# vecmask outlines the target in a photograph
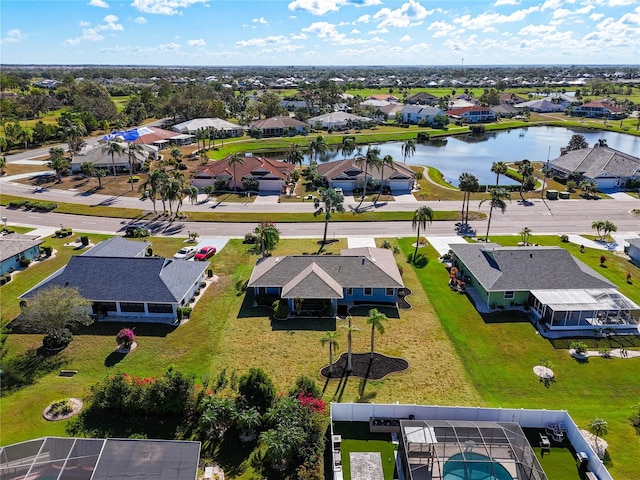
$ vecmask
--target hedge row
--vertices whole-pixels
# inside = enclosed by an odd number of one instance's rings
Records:
[[[39,210],[48,212],[56,209],[58,205],[54,202],[39,201],[27,200],[24,199],[20,200],[14,200],[10,202],[8,206],[15,209],[25,207],[23,208],[27,209]]]

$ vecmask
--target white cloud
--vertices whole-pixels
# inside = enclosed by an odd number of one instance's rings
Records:
[[[88,5],[101,8],[109,8],[109,5],[103,0],[90,0],[88,3]]]
[[[253,23],[268,24],[268,23],[264,17],[259,17],[261,18],[254,18],[252,21]]]
[[[572,13],[570,10],[562,8],[558,9],[553,12],[552,19],[559,19],[567,17],[571,15]]]
[[[327,22],[314,22],[308,27],[302,29],[303,32],[315,33],[319,38],[329,40],[340,40],[344,39],[347,35],[338,33],[335,25]]]
[[[513,6],[514,5],[518,5],[521,3],[520,0],[496,0],[496,1],[494,4],[495,7],[507,5]]]
[[[309,37],[306,34],[302,33],[298,34],[295,34],[291,35],[291,39],[294,40],[305,40]]]
[[[350,33],[355,35],[356,34],[361,34],[361,31],[357,29],[352,29]]]
[[[90,22],[84,21],[80,21],[79,24],[80,27],[88,27],[92,24]]]
[[[504,15],[491,13],[483,13],[475,17],[468,15],[461,16],[454,18],[453,22],[464,28],[471,30],[480,30],[500,24],[522,21],[530,14],[539,11],[539,6],[534,6],[526,9],[515,11],[508,15]]]
[[[195,39],[191,40],[188,40],[187,43],[190,46],[205,46],[206,44],[206,43],[204,39]]]
[[[434,31],[433,37],[436,38],[447,37],[459,28],[444,21],[437,21],[431,23],[426,29],[430,31]]]
[[[19,29],[12,29],[6,32],[6,36],[0,40],[0,43],[19,43],[29,36],[25,34]]]
[[[536,37],[550,34],[556,32],[556,28],[552,26],[546,25],[528,25],[522,28],[517,34],[521,36],[527,35]]]
[[[412,41],[412,37],[408,35],[405,35],[398,40],[401,42],[408,42]]]
[[[368,7],[382,4],[381,0],[294,0],[289,3],[288,8],[293,11],[300,10],[306,11],[313,15],[321,16],[331,12],[338,12],[342,6],[350,5],[357,7]]]
[[[270,46],[289,43],[289,40],[285,36],[281,35],[279,36],[271,36],[260,38],[255,38],[247,40],[238,41],[235,45],[238,47],[261,47]]]
[[[204,3],[208,0],[133,0],[132,6],[142,12],[151,14],[172,15],[183,14],[179,9],[187,8],[195,4]]]
[[[167,44],[162,44],[158,46],[158,49],[163,52],[167,52],[176,51],[180,49],[181,45],[174,43],[171,43]]]
[[[636,3],[636,0],[609,0],[608,5],[609,6],[611,7],[626,6]]]
[[[146,17],[139,16],[132,20],[136,23],[141,24],[146,24],[147,22],[148,21],[144,18]]]
[[[549,9],[550,9],[554,10],[559,8],[563,4],[562,0],[546,0],[544,4],[540,7],[540,10],[543,11]]]
[[[421,4],[414,0],[410,0],[399,8],[394,10],[385,7],[378,11],[373,17],[374,21],[379,21],[378,28],[380,29],[388,27],[403,28],[420,25],[425,17],[432,14],[433,10],[428,12]]]
[[[118,23],[119,18],[114,15],[106,15],[103,20],[106,23],[89,28],[90,24],[87,22],[81,22],[81,26],[86,27],[82,29],[82,36],[68,39],[64,41],[64,45],[71,46],[75,46],[85,42],[96,42],[104,40],[104,36],[100,32],[109,30],[112,31],[124,31],[123,25]]]
[[[589,16],[589,18],[592,20],[597,22],[598,21],[604,17],[605,15],[601,13],[594,13]]]
[[[372,15],[366,14],[361,16],[354,22],[357,23],[369,23],[371,16]]]
[[[103,19],[106,24],[96,27],[100,30],[108,30],[123,31],[124,29],[123,25],[117,23],[119,19],[114,15],[108,15]]]

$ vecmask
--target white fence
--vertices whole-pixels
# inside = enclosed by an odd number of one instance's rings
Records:
[[[566,411],[554,410],[514,409],[496,408],[435,406],[398,404],[333,403],[331,403],[331,421],[347,421],[368,422],[371,417],[396,418],[407,418],[412,414],[416,420],[448,420],[473,421],[516,422],[522,427],[529,428],[544,428],[550,424],[562,423],[566,429],[567,438],[577,452],[585,452],[589,458],[588,465],[590,471],[597,475],[599,480],[614,480],[609,472],[579,431],[578,427]]]

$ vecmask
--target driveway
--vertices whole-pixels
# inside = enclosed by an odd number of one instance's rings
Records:
[[[394,198],[396,202],[407,203],[418,203],[418,201],[412,193],[408,192],[409,193],[402,193],[394,194]]]
[[[270,193],[262,193],[254,198],[253,204],[260,205],[278,204],[279,198],[279,193],[268,194]]]

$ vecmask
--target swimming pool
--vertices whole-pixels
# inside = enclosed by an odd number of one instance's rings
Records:
[[[489,457],[476,453],[470,452],[456,454],[449,458],[444,465],[443,480],[513,480],[513,478],[505,468],[500,463],[491,461]]]

